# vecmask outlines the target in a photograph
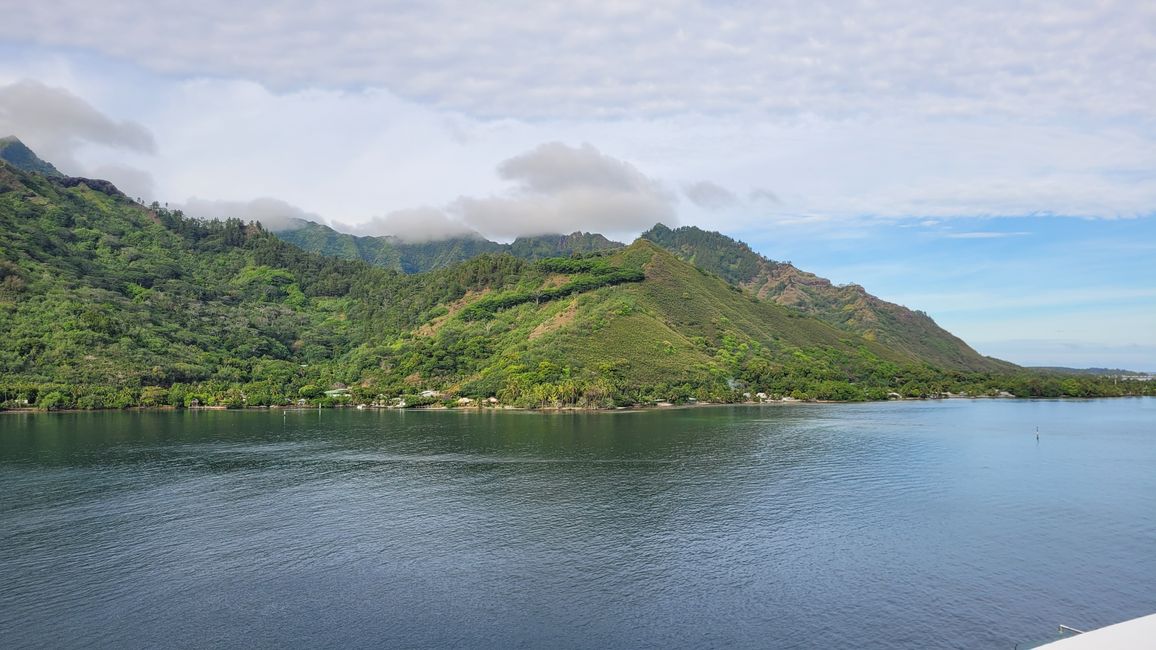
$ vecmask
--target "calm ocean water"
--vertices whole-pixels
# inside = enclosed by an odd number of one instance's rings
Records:
[[[1053,638],[1058,623],[1088,629],[1156,611],[1156,398],[1091,401],[964,401],[717,408],[604,414],[313,411],[0,415],[0,647],[396,647],[703,648],[1019,648]]]

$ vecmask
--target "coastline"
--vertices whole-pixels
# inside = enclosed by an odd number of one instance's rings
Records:
[[[238,412],[271,411],[296,412],[336,410],[380,411],[398,412],[433,411],[481,413],[485,412],[515,412],[544,414],[559,413],[610,413],[639,412],[744,406],[785,407],[800,405],[828,405],[981,400],[1021,401],[1085,401],[1152,397],[1141,395],[1078,397],[1065,396],[1055,397],[976,396],[952,395],[940,397],[908,397],[883,400],[800,400],[796,399],[732,402],[661,403],[607,408],[570,406],[546,407],[523,407],[504,405],[481,406],[465,405],[452,407],[439,404],[400,408],[396,407],[361,405],[334,405],[322,407],[293,405],[257,406],[234,408],[218,405],[186,407],[177,407],[169,405],[141,407],[85,409],[54,409],[48,410],[31,407],[0,409],[0,416],[7,414],[31,414],[165,412]]]

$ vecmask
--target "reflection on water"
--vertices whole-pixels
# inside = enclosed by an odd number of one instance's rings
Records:
[[[0,645],[6,646],[287,646],[811,647],[1005,647],[1048,638],[1059,622],[1092,628],[1156,609],[1156,400],[907,403],[716,408],[611,414],[466,412],[201,412],[2,415],[0,426]]]

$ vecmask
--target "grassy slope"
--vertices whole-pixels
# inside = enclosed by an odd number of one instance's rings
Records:
[[[836,286],[825,279],[798,269],[790,264],[769,260],[751,250],[746,244],[717,233],[690,227],[671,229],[659,224],[642,236],[672,251],[681,258],[718,275],[729,282],[755,292],[759,297],[802,310],[844,330],[855,333],[869,340],[878,341],[943,368],[977,371],[1007,371],[1016,368],[1012,364],[980,355],[963,341],[940,327],[927,314],[876,298],[857,285]]]

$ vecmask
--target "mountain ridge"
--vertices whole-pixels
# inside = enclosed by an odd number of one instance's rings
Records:
[[[293,227],[275,231],[274,235],[307,251],[336,256],[345,259],[358,259],[375,265],[408,273],[419,273],[446,267],[482,254],[506,252],[519,258],[531,260],[618,248],[625,245],[610,240],[600,234],[581,232],[524,237],[520,237],[508,244],[493,242],[477,234],[420,242],[409,242],[395,235],[374,236],[343,233],[323,224],[299,219],[293,222]]]
[[[788,307],[795,308],[868,340],[879,340],[908,350],[914,355],[942,367],[970,371],[1007,371],[1015,368],[1014,364],[980,355],[964,341],[937,325],[928,314],[877,298],[858,284],[840,285],[788,263],[767,259],[744,243],[720,233],[689,226],[672,229],[660,223],[640,235],[689,262],[758,297]],[[308,251],[362,261],[408,273],[418,273],[448,266],[484,253],[505,252],[527,259],[612,249],[623,245],[590,233],[520,238],[508,246],[489,241],[478,235],[410,245],[393,236],[366,237],[342,233],[324,225],[302,220],[296,228],[275,233],[280,237]]]
[[[689,226],[674,229],[658,224],[640,235],[672,251],[681,258],[718,275],[730,283],[750,291],[761,298],[798,309],[869,340],[878,340],[902,347],[940,365],[966,370],[990,371],[1012,369],[1013,364],[981,355],[956,336],[940,327],[924,312],[886,301],[871,294],[858,284],[836,285],[827,279],[799,269],[790,263],[771,260],[753,250],[746,244],[720,233]]]
[[[65,176],[55,166],[39,157],[17,137],[13,135],[0,137],[0,159],[5,161],[22,170],[40,173],[50,176]]]

